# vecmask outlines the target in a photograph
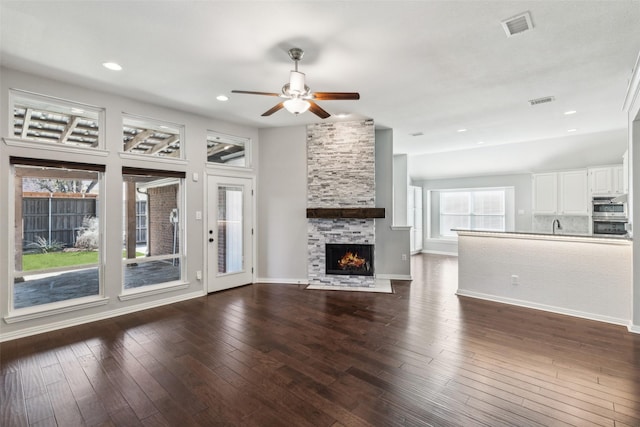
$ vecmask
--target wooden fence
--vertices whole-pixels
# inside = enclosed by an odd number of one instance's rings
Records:
[[[61,242],[67,247],[73,247],[83,223],[85,217],[96,217],[97,201],[95,197],[78,198],[74,197],[23,197],[23,250],[31,249],[27,246],[36,241],[39,236],[49,241],[56,241]],[[136,202],[137,220],[136,238],[138,243],[146,243],[147,238],[146,215],[146,200]]]

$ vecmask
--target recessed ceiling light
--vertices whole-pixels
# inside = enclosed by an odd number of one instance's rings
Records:
[[[219,101],[227,101],[230,99],[225,95],[219,95],[215,98]]]
[[[480,145],[484,144],[484,141],[478,141],[477,144]]]
[[[568,129],[567,132],[575,132],[578,130],[574,128],[571,129]]]
[[[570,110],[563,113],[566,115],[571,115],[576,113],[578,111],[572,110]]]
[[[460,128],[462,129],[458,129],[457,132],[462,133],[462,132],[466,132],[468,130],[465,128]]]
[[[346,118],[350,116],[350,114],[348,113],[340,113],[335,115],[337,116],[335,117],[342,118]]]
[[[122,70],[122,66],[117,63],[113,62],[104,62],[102,65],[106,68],[113,71],[118,71]]]

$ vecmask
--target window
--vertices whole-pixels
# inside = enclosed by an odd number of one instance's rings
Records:
[[[12,294],[12,310],[18,310],[102,295],[101,287],[102,243],[100,237],[100,197],[101,177],[105,166],[56,161],[10,157],[16,183],[14,198],[15,204],[14,275]]]
[[[99,148],[102,140],[101,135],[101,123],[104,110],[100,108],[16,90],[10,90],[10,101],[13,112],[13,135],[17,138],[51,144],[56,146],[77,147],[93,149]]]
[[[444,237],[453,237],[457,234],[451,229],[489,230],[494,231],[505,231],[506,219],[506,193],[505,189],[483,189],[479,190],[452,190],[439,192],[439,236]]]
[[[123,239],[123,286],[125,291],[153,285],[166,284],[170,282],[182,281],[183,273],[183,263],[184,219],[181,214],[183,204],[182,187],[185,173],[168,171],[131,168],[125,167],[123,173],[124,234]]]
[[[183,126],[149,119],[125,115],[123,118],[123,152],[133,154],[143,155],[173,159],[179,159],[182,157],[181,142],[183,139]]]
[[[248,155],[249,139],[231,136],[209,131],[207,135],[207,162],[221,165],[243,167],[249,167]]]

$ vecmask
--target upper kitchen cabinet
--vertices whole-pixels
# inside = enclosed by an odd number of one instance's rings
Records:
[[[533,174],[533,213],[537,215],[589,215],[590,201],[588,187],[588,177],[587,170],[571,170],[569,171],[555,172],[549,173]]]
[[[589,169],[589,188],[591,195],[616,195],[625,193],[625,188],[626,190],[624,167],[621,165],[616,165],[612,166],[608,166],[592,168]]]
[[[559,213],[563,215],[588,215],[590,210],[590,200],[588,188],[588,177],[587,170],[577,170],[573,171],[559,172]]]
[[[533,182],[533,210],[534,214],[556,214],[558,209],[558,174],[554,172],[552,173],[545,173],[535,174],[532,176]]]

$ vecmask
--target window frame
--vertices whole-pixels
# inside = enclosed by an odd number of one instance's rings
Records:
[[[469,217],[470,221],[468,229],[474,229],[471,221],[474,216],[498,216],[503,217],[504,231],[510,228],[514,219],[514,212],[511,213],[514,194],[513,195],[514,187],[506,186],[498,187],[460,188],[451,188],[435,190],[431,190],[430,200],[433,200],[433,193],[437,193],[437,211],[432,207],[429,209],[431,217],[430,224],[430,239],[443,240],[457,240],[457,234],[449,235],[442,235],[440,229],[442,222],[442,206],[441,202],[443,193],[468,192],[470,197],[469,213],[464,215],[460,214],[459,216]],[[487,191],[503,191],[504,211],[503,215],[495,214],[486,214],[479,215],[474,213],[473,204],[473,193],[482,192]],[[434,217],[437,217],[437,221],[434,225]],[[451,216],[457,216],[452,214],[448,214]]]
[[[124,136],[125,121],[128,119],[135,122],[139,122],[141,126],[162,132],[164,128],[178,130],[180,149],[179,147],[180,155],[176,157],[161,156],[153,154],[133,153],[125,151],[123,146],[124,142],[122,141],[119,146],[119,155],[122,159],[143,160],[151,162],[162,162],[174,164],[186,164],[185,125],[164,120],[157,119],[139,115],[121,112],[121,140]]]
[[[251,138],[227,134],[208,129],[205,142],[207,151],[206,160],[205,162],[208,169],[214,169],[218,168],[222,169],[242,171],[250,171],[253,169],[252,160],[252,154],[253,142]],[[208,162],[208,142],[210,137],[214,137],[220,139],[228,140],[231,144],[240,142],[244,144],[244,151],[245,165],[229,165],[224,163]]]
[[[10,260],[7,272],[9,276],[7,294],[7,314],[3,319],[8,324],[45,317],[57,314],[99,306],[108,304],[109,298],[105,294],[105,285],[104,281],[105,267],[105,223],[104,219],[106,214],[105,203],[97,203],[96,212],[99,220],[99,249],[97,266],[98,270],[98,292],[94,295],[41,304],[20,308],[15,308],[15,279],[17,275],[15,260],[16,234],[14,228],[16,221],[16,193],[15,189],[17,184],[16,166],[31,166],[63,169],[66,165],[68,169],[94,171],[98,174],[98,194],[104,194],[106,165],[83,163],[31,158],[14,156],[9,156],[9,184],[12,189],[11,194],[8,214],[10,231],[8,240]],[[61,268],[53,268],[41,272],[51,272]]]
[[[186,197],[186,173],[181,171],[173,171],[145,168],[122,166],[122,200],[125,201],[125,175],[144,177],[144,176],[160,178],[156,187],[178,184],[177,195],[178,211],[180,228],[178,236],[179,248],[178,254],[168,254],[142,257],[138,258],[121,258],[120,262],[121,276],[121,282],[119,300],[124,301],[174,290],[186,288],[190,285],[186,279],[187,267],[186,247],[187,223],[185,215]],[[127,265],[169,260],[170,259],[178,259],[180,264],[180,279],[152,284],[129,288],[125,288],[125,270]],[[147,239],[149,239],[151,231],[147,225]],[[123,224],[123,235],[128,232],[125,224]],[[126,208],[123,214],[123,219],[126,219]],[[147,198],[147,208],[150,202]]]
[[[11,145],[32,148],[35,146],[54,151],[61,151],[102,156],[106,156],[109,152],[105,151],[106,142],[105,135],[106,119],[106,109],[104,108],[84,103],[36,93],[19,89],[10,88],[8,99],[8,124],[13,130],[15,114],[14,111],[17,104],[22,103],[41,106],[48,104],[61,109],[68,109],[72,113],[74,109],[88,111],[97,116],[97,142],[96,146],[92,147],[79,146],[74,144],[60,144],[28,138],[17,137],[12,130],[10,133],[10,137],[4,138],[6,145]]]

